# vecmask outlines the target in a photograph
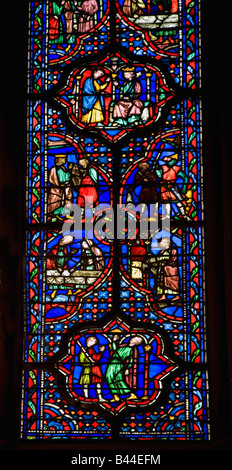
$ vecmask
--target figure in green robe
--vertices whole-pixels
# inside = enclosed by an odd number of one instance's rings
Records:
[[[120,401],[119,395],[130,395],[125,399],[129,400],[133,400],[137,399],[136,394],[132,392],[132,385],[127,385],[133,383],[133,376],[130,381],[130,375],[134,375],[137,374],[137,364],[135,364],[135,360],[134,353],[137,346],[143,342],[143,339],[138,336],[131,337],[128,343],[118,344],[119,335],[114,335],[113,340],[111,344],[111,355],[109,363],[106,370],[106,378],[111,392],[113,396],[112,402]]]
[[[55,165],[50,169],[49,176],[50,190],[48,200],[48,213],[54,212],[55,215],[59,215],[63,212],[63,207],[72,203],[73,197],[72,189],[71,188],[70,175],[69,171],[65,168],[66,159],[66,155],[61,155],[59,154],[55,156]]]

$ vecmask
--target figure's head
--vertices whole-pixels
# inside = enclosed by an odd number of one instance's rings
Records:
[[[85,173],[86,173],[87,170],[89,166],[89,160],[85,158],[83,158],[79,160],[79,164],[80,172]]]
[[[88,337],[86,340],[86,343],[87,347],[91,347],[97,344],[97,342],[98,342],[96,337],[94,336],[90,336],[92,337]]]
[[[93,73],[93,78],[96,80],[104,76],[105,74],[103,70],[101,69],[96,69],[98,70],[94,70]]]
[[[74,237],[71,235],[63,235],[63,236],[59,242],[60,247],[61,246],[65,246],[72,243],[74,241]]]
[[[168,249],[170,246],[170,244],[171,242],[169,237],[163,237],[159,242],[160,247],[164,249]]]
[[[148,162],[141,162],[138,166],[139,170],[142,172],[144,172],[148,170],[150,165],[149,164]]]
[[[172,155],[167,155],[163,157],[163,160],[169,162],[173,160],[178,160],[178,154],[176,153]]]
[[[59,154],[55,155],[55,164],[58,166],[62,165],[66,163],[66,155],[62,154]]]
[[[127,67],[123,69],[123,75],[125,79],[129,81],[132,80],[135,75],[135,68],[133,67]]]
[[[83,240],[81,244],[83,249],[87,249],[91,247],[93,245],[93,241],[89,239],[87,242],[87,240]]]
[[[139,336],[133,336],[131,339],[130,337],[129,346],[132,346],[130,347],[141,345],[143,342],[143,338]]]

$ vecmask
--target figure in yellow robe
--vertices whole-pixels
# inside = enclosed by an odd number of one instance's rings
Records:
[[[109,83],[110,78],[106,78],[104,81],[105,74],[103,70],[97,70],[93,72],[93,76],[86,79],[84,83],[83,89],[82,100],[82,113],[81,122],[87,125],[95,123],[100,123],[104,121],[104,98],[101,91],[105,90]]]

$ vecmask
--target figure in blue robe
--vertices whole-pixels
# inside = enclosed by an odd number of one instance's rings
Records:
[[[106,78],[106,81],[102,82],[102,78],[105,74],[103,70],[99,69],[93,72],[93,76],[86,79],[84,83],[82,95],[83,95],[82,102],[82,113],[81,122],[87,125],[95,123],[100,123],[104,121],[104,97],[101,92],[109,85],[110,78]]]

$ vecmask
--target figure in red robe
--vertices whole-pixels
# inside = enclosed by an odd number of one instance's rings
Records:
[[[79,161],[79,165],[81,177],[81,183],[78,190],[78,194],[77,203],[81,208],[85,208],[85,203],[91,205],[94,207],[98,205],[98,196],[96,187],[97,179],[97,173],[93,168],[89,166],[89,161],[84,158]]]

